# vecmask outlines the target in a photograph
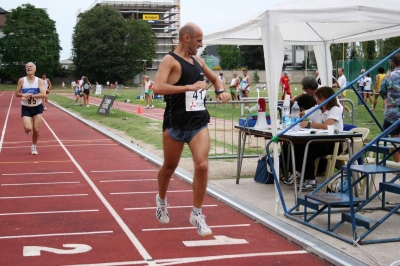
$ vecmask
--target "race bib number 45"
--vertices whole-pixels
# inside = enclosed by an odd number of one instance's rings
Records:
[[[200,89],[196,91],[187,91],[186,94],[186,111],[201,111],[206,110],[204,104],[204,100],[206,95],[206,91],[202,89]]]

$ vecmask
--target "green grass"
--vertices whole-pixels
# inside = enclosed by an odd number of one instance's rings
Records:
[[[155,121],[149,120],[133,114],[129,114],[118,110],[113,109],[113,112],[107,117],[98,114],[93,109],[80,108],[72,105],[72,100],[64,97],[56,96],[54,92],[64,93],[71,93],[71,88],[62,89],[60,85],[55,85],[52,89],[53,93],[50,93],[50,99],[60,102],[61,105],[74,111],[89,119],[99,120],[103,123],[127,132],[131,136],[142,141],[148,141],[148,143],[159,142],[154,144],[157,148],[161,148],[161,121],[159,126],[154,125]],[[355,103],[355,124],[359,127],[365,127],[370,129],[369,140],[375,137],[381,132],[379,128],[375,123],[370,124],[373,120],[364,106],[357,106],[357,95],[351,90],[347,90],[347,98]],[[221,107],[217,106],[208,106],[209,111],[211,116],[236,121],[240,118],[240,108],[230,108],[230,105],[222,105]],[[117,99],[117,101],[124,101],[128,98],[133,104],[146,105],[144,100],[135,99],[139,92],[137,86],[132,86],[123,90],[122,97]],[[377,109],[374,114],[381,123],[383,123],[382,99],[378,97]],[[294,96],[302,93],[301,84],[291,84],[292,94]],[[9,90],[16,90],[16,85],[8,85],[0,84],[0,91]],[[160,108],[165,108],[165,103],[161,100],[154,100],[155,107]],[[110,89],[102,91],[103,95],[96,95],[92,94],[91,97],[95,97],[102,98],[104,94],[112,94],[113,90]],[[268,97],[267,90],[260,90],[260,97]],[[257,93],[255,89],[250,90],[250,97],[257,97]],[[351,118],[347,117],[343,122],[347,124],[351,124]],[[209,94],[213,97],[215,96],[211,88]],[[127,116],[129,120],[121,120]],[[278,98],[282,97],[279,92]],[[146,125],[139,127],[138,124]],[[370,108],[369,103],[367,108]],[[131,124],[135,125],[127,126]],[[135,123],[130,122],[135,121]]]

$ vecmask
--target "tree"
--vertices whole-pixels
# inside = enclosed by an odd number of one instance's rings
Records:
[[[400,47],[400,37],[394,37],[392,38],[388,38],[381,41],[378,41],[378,48],[379,56],[381,57],[385,57],[389,55],[389,54],[393,52]]]
[[[265,62],[264,57],[263,46],[261,45],[256,46],[252,45],[249,46],[243,46],[242,45],[241,50],[243,54],[244,61],[244,65],[249,69],[256,69],[265,70]]]
[[[73,52],[72,59],[76,68],[76,74],[88,76],[90,80],[101,82],[109,81],[119,81],[120,83],[132,78],[146,67],[145,62],[150,62],[156,57],[156,44],[155,35],[150,26],[143,22],[124,19],[121,13],[109,6],[100,6],[92,9],[85,13],[75,27],[72,38]]]
[[[230,45],[219,45],[217,49],[218,54],[220,58],[220,65],[222,69],[235,69],[241,66],[242,58],[241,52],[239,47]]]
[[[374,60],[376,55],[376,43],[373,39],[372,41],[361,42],[359,46],[360,54],[363,57],[360,57],[364,60]]]
[[[128,72],[131,71],[130,77],[133,77],[143,71],[147,64],[151,64],[154,58],[156,58],[156,51],[157,45],[156,36],[150,25],[147,22],[139,20],[128,20],[127,23],[128,29],[126,41],[125,54],[127,62],[127,66],[129,66]]]
[[[30,61],[35,62],[37,69],[37,73],[46,73],[51,79],[58,70],[60,66],[59,61],[59,54],[62,49],[60,45],[59,37],[56,31],[55,23],[48,15],[45,10],[38,8],[30,4],[25,4],[14,9],[6,15],[6,22],[3,31],[4,37],[0,39],[0,54],[2,54],[2,62],[4,65],[4,75],[14,79],[25,75],[25,64]]]

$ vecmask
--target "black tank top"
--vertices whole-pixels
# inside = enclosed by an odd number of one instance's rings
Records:
[[[209,123],[210,117],[207,110],[195,111],[186,111],[186,93],[166,95],[164,98],[166,102],[166,107],[164,115],[163,130],[169,128],[173,128],[187,130],[195,130],[205,126]],[[188,62],[174,53],[170,52],[169,55],[173,56],[181,65],[181,76],[177,83],[172,85],[179,86],[191,85],[198,81],[204,81],[204,74],[201,65],[192,57],[193,61],[193,65]],[[202,103],[205,104],[205,98]]]

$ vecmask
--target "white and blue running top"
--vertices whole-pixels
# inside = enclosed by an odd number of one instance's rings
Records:
[[[40,93],[38,77],[35,77],[35,79],[33,83],[29,83],[26,76],[25,78],[24,76],[24,82],[22,88],[22,94],[24,94],[28,93],[34,95],[34,94],[38,94]],[[31,98],[31,99],[26,101],[22,100],[21,99],[21,104],[25,106],[33,107],[42,104],[42,99],[40,98],[34,98],[36,99]]]

